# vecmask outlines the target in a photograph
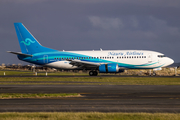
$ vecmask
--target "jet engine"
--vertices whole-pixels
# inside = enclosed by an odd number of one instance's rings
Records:
[[[119,69],[118,64],[101,64],[103,65],[99,66],[99,73],[115,73],[122,72],[122,69],[120,72]]]

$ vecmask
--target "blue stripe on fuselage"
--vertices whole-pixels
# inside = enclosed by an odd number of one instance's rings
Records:
[[[124,63],[115,62],[108,60],[94,58],[96,59],[92,58],[94,59],[91,58],[94,56],[91,56],[80,54],[68,52],[63,52],[60,51],[56,52],[44,52],[33,54],[33,57],[26,57],[19,55],[18,56],[19,59],[24,61],[29,62],[34,64],[43,65],[50,63],[51,63],[59,61],[66,61],[61,59],[59,60],[53,58],[71,58],[78,57],[79,58],[84,57],[82,58],[87,57],[89,58],[90,56],[90,59],[79,59],[82,61],[97,63],[113,63],[118,64],[119,67],[121,67],[137,69],[139,68],[140,69],[144,67],[145,67],[159,63],[157,62],[153,62],[145,64],[139,65],[126,64]],[[44,56],[47,55],[48,57],[48,61],[46,64],[44,61]]]

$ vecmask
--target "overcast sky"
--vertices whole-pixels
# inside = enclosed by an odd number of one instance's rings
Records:
[[[41,44],[48,47],[60,50],[99,50],[100,47],[104,50],[151,50],[160,52],[173,59],[177,62],[180,62],[180,0],[0,0],[0,63],[13,64],[21,63],[25,64],[25,62],[20,61],[15,55],[5,52],[8,51],[15,51],[19,52],[20,48],[18,42],[13,23],[16,22],[22,22]]]

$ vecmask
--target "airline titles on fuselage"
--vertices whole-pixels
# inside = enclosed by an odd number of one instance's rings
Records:
[[[133,55],[143,55],[145,53],[141,52],[137,52],[135,51],[133,52],[108,52],[108,56],[120,56]]]

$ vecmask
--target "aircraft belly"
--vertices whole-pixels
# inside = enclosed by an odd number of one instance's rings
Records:
[[[79,68],[76,66],[72,66],[74,65],[69,64],[69,61],[58,61],[51,63],[45,65],[48,67],[52,67],[62,69],[75,69]]]

